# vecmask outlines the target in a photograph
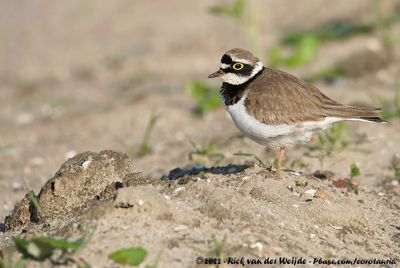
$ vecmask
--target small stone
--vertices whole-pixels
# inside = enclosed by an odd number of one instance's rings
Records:
[[[82,166],[83,170],[87,170],[87,167],[88,169],[90,162],[91,164],[91,161],[93,160],[90,159],[86,160],[86,161],[82,163]]]
[[[254,249],[255,248],[259,250],[260,251],[262,251],[263,247],[262,243],[258,242],[255,243],[249,246],[250,248]]]
[[[310,190],[307,190],[303,193],[309,195],[313,197],[314,197],[314,196],[317,191],[313,189],[308,189]]]
[[[185,187],[178,187],[172,192],[175,194],[176,194],[181,191],[185,190]]]
[[[333,199],[330,195],[325,192],[318,190],[314,193],[314,197],[317,198],[323,199],[329,201],[333,201]]]
[[[184,225],[179,225],[175,227],[174,230],[175,231],[177,232],[180,231],[188,229],[188,227]]]
[[[308,190],[300,194],[299,197],[302,201],[309,202],[311,202],[314,197],[314,195],[316,191],[317,190],[311,189]]]
[[[316,178],[321,179],[319,180],[324,180],[332,178],[335,174],[333,172],[326,170],[318,170],[314,172],[313,176]]]

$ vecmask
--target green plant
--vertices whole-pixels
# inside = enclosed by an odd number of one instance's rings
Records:
[[[138,266],[143,263],[145,259],[148,254],[147,250],[142,247],[132,247],[130,248],[126,248],[120,249],[109,254],[108,257],[115,262],[119,264],[127,265],[132,266]],[[158,268],[161,257],[162,252],[160,251],[157,255],[154,263],[149,265],[145,265],[145,268]]]
[[[224,256],[224,252],[227,240],[227,235],[225,234],[222,239],[223,240],[218,240],[215,234],[212,234],[211,237],[212,243],[213,241],[214,248],[212,252],[215,257],[219,258],[223,258]]]
[[[334,150],[341,150],[347,148],[349,144],[351,139],[347,131],[347,127],[346,123],[342,122],[334,124],[329,130],[328,130],[318,135],[319,140],[319,144],[322,149],[327,152],[330,152]]]
[[[42,262],[48,260],[54,265],[73,263],[79,267],[86,268],[91,266],[86,261],[81,258],[77,258],[82,249],[86,246],[93,233],[93,232],[84,238],[73,242],[69,242],[64,240],[59,240],[48,236],[38,237],[28,240],[14,236],[14,242],[16,249],[23,255],[17,262],[17,264],[25,264],[29,261],[33,261]]]
[[[297,180],[296,179],[295,184],[298,188],[299,187],[306,188],[304,187],[308,186],[308,182],[307,181],[303,181]]]
[[[400,22],[400,10],[396,12],[393,16],[385,17],[382,15],[381,8],[383,0],[372,0],[374,5],[373,9],[375,12],[375,19],[372,23],[366,24],[353,24],[345,22],[336,23],[316,29],[300,31],[292,33],[282,38],[278,47],[271,49],[269,58],[272,66],[276,67],[283,66],[289,68],[296,68],[313,60],[317,54],[319,46],[324,43],[347,38],[357,35],[366,34],[377,32],[380,38],[381,43],[387,52],[391,52],[394,45],[397,40],[390,30],[391,25]],[[342,69],[332,68],[316,73],[307,79],[312,82],[323,79],[334,79],[345,75]],[[281,48],[292,48],[292,54],[287,57],[281,57]]]
[[[301,145],[312,150],[320,150],[320,154],[317,156],[320,162],[321,167],[323,168],[324,160],[326,156],[330,155],[332,151],[338,150],[342,150],[346,149],[349,145],[351,141],[351,137],[347,130],[347,126],[345,122],[341,122],[333,125],[327,130],[323,132],[318,134],[318,143],[313,143]]]
[[[383,0],[372,0],[373,6],[374,6],[375,16],[374,30],[378,33],[381,43],[388,53],[392,52],[396,39],[395,35],[391,32],[390,28],[392,25],[400,20],[400,11],[397,12],[394,16],[387,18],[386,19],[382,13],[382,6]]]
[[[189,153],[189,159],[192,160],[194,155],[199,155],[205,157],[211,161],[213,161],[213,165],[215,166],[219,164],[225,157],[224,154],[220,153],[217,152],[217,146],[215,142],[213,141],[206,141],[200,145],[195,144],[192,140],[189,140],[189,142],[193,148],[193,151]]]
[[[37,217],[40,217],[41,209],[37,198],[33,191],[29,190],[26,186],[25,188],[28,193],[28,197],[31,202],[31,203],[36,211],[37,215]]]
[[[350,178],[353,179],[355,177],[360,176],[360,171],[358,167],[355,163],[352,163],[350,167]]]
[[[217,109],[221,106],[221,103],[219,94],[219,90],[216,88],[212,88],[198,81],[191,81],[186,87],[186,93],[196,102],[195,113],[200,116],[204,115],[208,112]]]
[[[260,13],[259,0],[253,0],[249,1],[241,0],[235,0],[230,4],[220,4],[213,6],[210,10],[211,13],[221,16],[225,16],[233,20],[249,37],[251,41],[252,48],[256,55],[262,56],[260,37]],[[250,14],[246,14],[246,4],[249,3],[250,7],[248,10]]]
[[[142,157],[147,155],[151,153],[150,138],[156,124],[160,116],[156,114],[151,114],[147,124],[146,127],[143,137],[140,144],[138,148],[134,146],[130,145],[121,138],[116,138],[117,142],[127,151],[130,156],[134,158],[137,157]]]
[[[306,64],[314,60],[317,54],[319,46],[319,42],[317,38],[316,38],[311,35],[302,37],[298,42],[293,45],[292,51],[291,55],[286,57],[282,56],[282,44],[269,50],[269,64],[275,68],[279,67],[296,68]]]
[[[257,161],[258,165],[262,167],[267,168],[266,164],[262,161],[259,157],[252,153],[246,153],[238,152],[240,153],[236,153],[233,155],[239,156],[252,157]]]
[[[144,248],[140,247],[134,247],[130,248],[125,248],[115,251],[110,254],[109,253],[109,258],[113,260],[114,262],[125,265],[136,266],[140,265],[144,260],[147,255],[147,251]]]
[[[333,258],[334,257],[332,252],[328,251],[328,253],[327,251],[324,257],[325,260],[328,260]]]
[[[359,176],[361,175],[360,171],[358,167],[355,163],[352,163],[350,166],[350,178],[343,179],[339,179],[333,182],[333,185],[338,188],[347,188],[348,191],[352,191],[357,194],[358,194],[359,181],[354,179],[354,178]]]
[[[233,246],[229,245],[227,241],[228,239],[226,233],[220,241],[215,234],[211,234],[211,242],[212,244],[211,249],[207,250],[203,250],[198,248],[194,246],[190,246],[192,249],[201,254],[204,256],[211,258],[221,258],[221,259],[231,255],[238,251],[243,247],[241,246]]]
[[[157,121],[159,119],[159,115],[151,114],[150,118],[146,127],[144,135],[142,139],[142,141],[139,147],[138,155],[140,156],[144,156],[150,153],[151,151],[149,143],[150,139],[150,137]]]
[[[394,176],[396,180],[400,180],[400,168],[395,168],[394,171]]]
[[[394,97],[388,100],[382,99],[384,98],[376,97],[376,98],[380,104],[380,107],[382,107],[382,110],[381,115],[384,120],[389,120],[400,117],[400,81],[399,79],[396,83]]]

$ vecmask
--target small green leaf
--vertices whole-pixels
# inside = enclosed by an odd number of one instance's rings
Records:
[[[39,260],[40,261],[45,259],[52,255],[53,251],[54,248],[45,243],[41,243],[40,241],[35,242],[16,237],[14,237],[14,242],[18,251],[22,254],[24,258],[29,259]]]
[[[31,242],[39,244],[47,245],[52,248],[55,249],[59,249],[66,250],[71,249],[75,250],[78,249],[81,244],[82,244],[83,240],[79,240],[74,242],[71,242],[60,240],[55,239],[51,237],[39,237],[31,240]]]
[[[311,36],[306,36],[302,38],[298,44],[292,57],[288,58],[285,62],[286,67],[295,68],[301,66],[310,62],[316,57],[318,50],[319,45],[318,41],[315,37]]]
[[[29,256],[28,252],[27,247],[29,243],[28,241],[22,238],[16,237],[14,237],[14,242],[17,249],[24,257],[28,258]]]
[[[42,261],[50,257],[53,253],[54,247],[45,242],[39,240],[37,241],[30,241],[27,246],[26,248],[28,253],[31,258],[40,261]]]
[[[395,179],[400,180],[400,168],[396,168],[395,171]]]
[[[145,258],[147,254],[147,252],[144,248],[140,247],[136,247],[132,248],[127,248],[121,249],[110,254],[109,258],[116,262],[120,264],[127,264],[133,266],[137,266],[142,263]]]
[[[332,252],[328,252],[330,251],[326,252],[325,257],[324,255],[325,260],[329,260],[333,258],[333,256]]]
[[[350,168],[351,174],[351,178],[352,178],[356,177],[360,175],[360,171],[356,164],[354,163],[352,163]]]
[[[245,9],[245,0],[235,0],[235,2],[231,5],[224,4],[218,5],[216,5],[210,8],[210,12],[216,15],[229,17],[238,22],[241,22]]]
[[[302,181],[296,180],[295,183],[296,186],[304,188],[308,185],[308,182],[306,181]]]
[[[212,88],[198,81],[191,81],[186,87],[186,91],[187,95],[191,97],[196,103],[196,107],[195,109],[197,114],[202,116],[207,112],[214,110],[220,107],[221,105],[219,93],[219,90],[215,88]]]

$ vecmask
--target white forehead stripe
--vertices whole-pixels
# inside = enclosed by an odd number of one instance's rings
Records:
[[[251,66],[252,62],[249,61],[244,59],[240,59],[232,55],[228,55],[231,57],[232,61],[237,62],[243,63],[246,64],[250,64]]]
[[[223,69],[228,68],[231,66],[229,64],[221,63],[221,68]]]

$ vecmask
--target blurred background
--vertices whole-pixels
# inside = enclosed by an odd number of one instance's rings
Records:
[[[400,75],[400,0],[311,0],[305,1],[271,0],[135,1],[98,1],[0,0],[0,215],[2,219],[12,208],[13,204],[24,196],[27,188],[37,192],[46,180],[50,179],[65,160],[78,152],[110,149],[127,153],[135,159],[136,167],[149,178],[158,179],[174,168],[197,164],[207,166],[249,163],[259,157],[268,167],[273,161],[276,154],[244,138],[234,126],[220,105],[218,93],[220,81],[207,79],[207,75],[218,68],[221,55],[231,48],[240,47],[254,52],[266,65],[285,70],[318,86],[324,93],[345,104],[373,105],[383,107],[383,116],[393,123],[385,127],[369,124],[340,125],[315,139],[312,144],[288,151],[286,168],[310,173],[321,167],[332,169],[346,176],[350,162],[357,162],[367,177],[396,177],[400,174],[398,167],[392,165],[392,157],[399,151]]]

